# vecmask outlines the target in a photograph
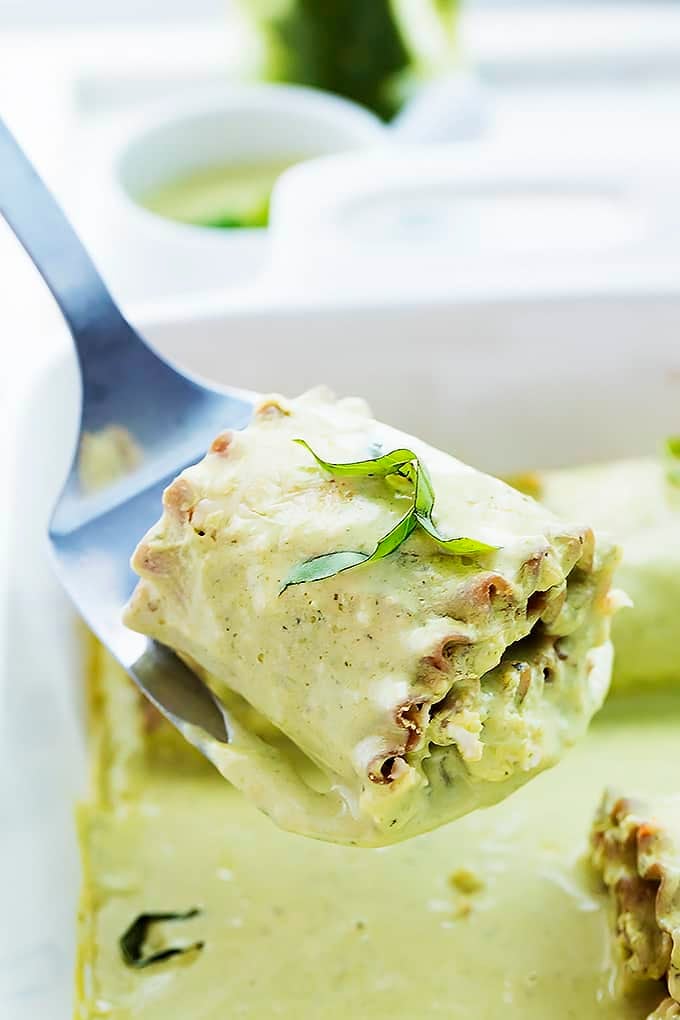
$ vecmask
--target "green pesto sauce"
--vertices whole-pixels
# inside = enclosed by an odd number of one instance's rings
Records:
[[[659,1002],[661,986],[646,985],[636,1002],[620,998],[606,896],[582,859],[595,806],[606,783],[633,794],[680,790],[680,766],[677,751],[680,697],[623,698],[606,707],[586,738],[564,761],[501,804],[419,838],[386,849],[358,850],[301,838],[278,830],[215,774],[176,762],[146,764],[137,798],[118,811],[88,809],[80,824],[93,913],[91,961],[80,1018],[118,1020],[218,1020],[237,1016],[253,1020],[438,1020],[640,1020]],[[134,917],[147,910],[184,910],[200,906],[200,916],[157,932],[159,939],[206,942],[202,950],[138,972],[124,965],[117,941]],[[472,872],[475,891],[462,893],[458,876]]]
[[[282,172],[305,157],[301,155],[273,161],[250,163],[229,163],[199,169],[165,183],[140,198],[140,205],[165,218],[202,227],[217,228],[258,228],[268,226],[270,197],[275,183]]]

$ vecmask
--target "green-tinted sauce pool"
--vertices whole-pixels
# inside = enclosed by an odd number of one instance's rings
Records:
[[[151,212],[168,219],[207,228],[259,228],[268,226],[270,198],[275,182],[283,171],[305,157],[298,156],[274,161],[245,163],[226,163],[198,169],[164,183],[141,197],[140,204]]]

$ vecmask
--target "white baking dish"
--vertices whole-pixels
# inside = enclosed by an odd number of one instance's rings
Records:
[[[517,300],[345,310],[269,310],[257,315],[214,309],[154,317],[140,325],[162,351],[194,371],[236,385],[293,392],[323,380],[339,391],[367,395],[380,415],[441,444],[488,469],[503,470],[651,451],[661,435],[680,427],[680,294],[621,298]],[[82,670],[73,615],[51,576],[44,537],[47,518],[75,437],[77,380],[66,337],[62,335],[40,369],[18,391],[14,464],[4,488],[9,528],[0,650],[4,647],[0,757],[0,866],[4,881],[0,943],[0,1016],[5,1020],[65,1020],[70,1015],[78,867],[71,806],[84,787],[85,757],[79,698]]]

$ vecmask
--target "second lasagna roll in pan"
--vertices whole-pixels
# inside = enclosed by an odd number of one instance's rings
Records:
[[[139,545],[132,562],[141,579],[125,615],[128,625],[174,648],[207,678],[228,707],[230,743],[206,748],[218,768],[281,826],[322,839],[367,846],[396,842],[500,799],[557,760],[583,733],[607,692],[611,669],[609,621],[617,599],[609,590],[618,550],[583,524],[565,524],[529,497],[435,449],[373,419],[361,400],[334,400],[326,391],[313,391],[295,400],[265,399],[246,430],[218,436],[204,460],[186,471],[165,491],[163,516]],[[310,449],[325,461],[346,464],[407,448],[428,471],[436,499],[432,519],[440,536],[473,538],[471,555],[451,555],[420,526],[388,555],[319,580],[285,586],[302,562],[334,552],[370,553],[407,513],[413,493],[383,477],[337,477],[316,460]]]
[[[631,991],[642,982],[659,982],[661,1000],[657,1009],[648,1016],[648,1020],[667,1020],[680,1014],[680,796],[655,797],[652,801],[640,798],[621,797],[609,790],[603,798],[595,819],[591,835],[592,860],[611,896],[614,915],[615,938],[626,986]]]
[[[613,691],[630,691],[680,685],[680,628],[677,623],[680,612],[680,487],[669,480],[667,467],[661,457],[613,462],[544,472],[518,479],[520,485],[528,483],[531,493],[554,513],[567,518],[584,516],[594,528],[606,529],[623,546],[623,560],[614,578],[633,602],[632,609],[615,618],[612,633],[616,653],[613,683]]]

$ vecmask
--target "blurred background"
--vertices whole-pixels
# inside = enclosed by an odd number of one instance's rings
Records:
[[[674,288],[680,266],[680,220],[677,185],[680,156],[680,0],[295,0],[22,0],[0,0],[0,110],[73,217],[118,298],[127,306],[214,299],[243,308],[280,303],[433,300],[468,295]],[[24,329],[47,336],[58,318],[12,239],[1,232],[0,261],[6,286],[0,314],[3,336]],[[290,94],[282,85],[291,82],[320,91]]]

